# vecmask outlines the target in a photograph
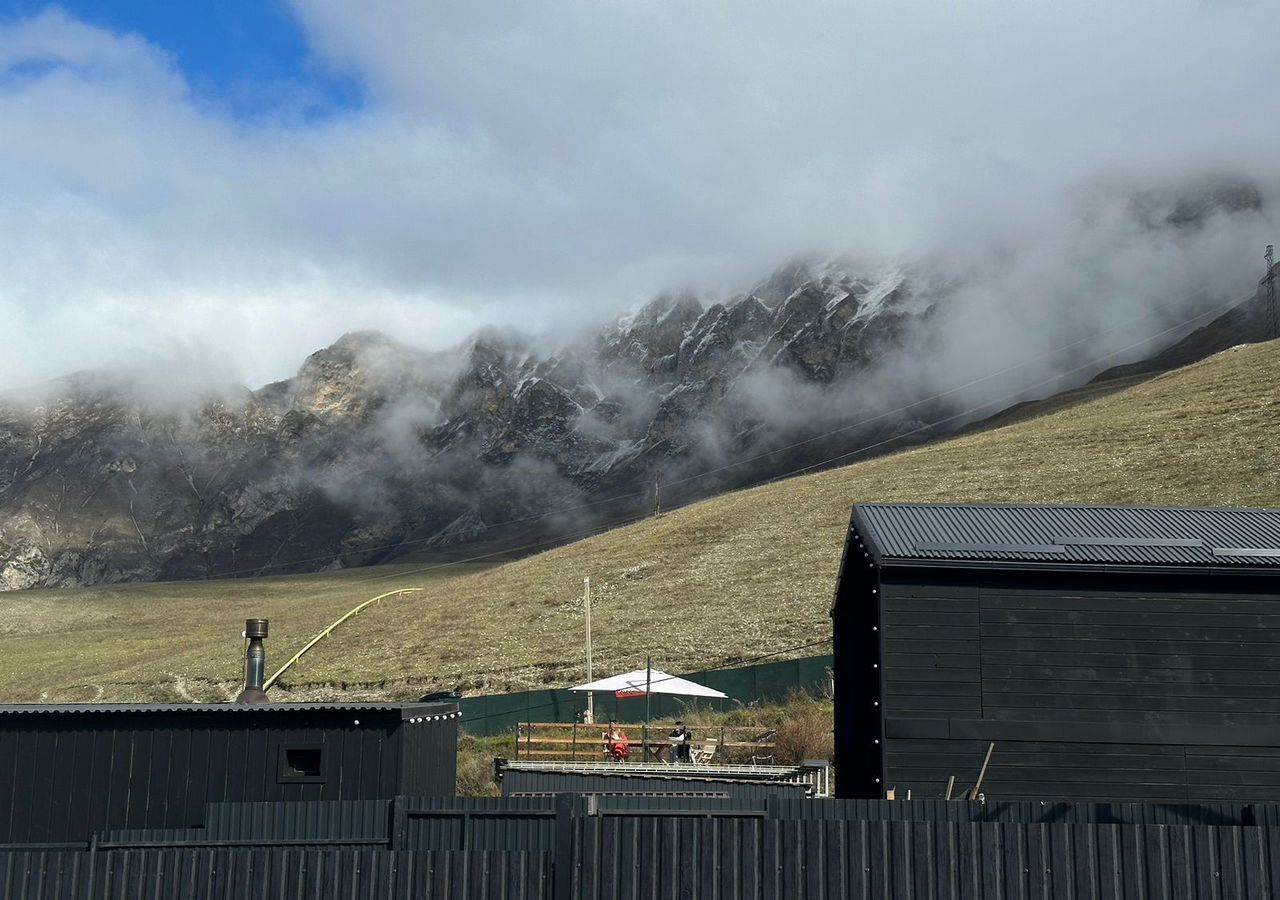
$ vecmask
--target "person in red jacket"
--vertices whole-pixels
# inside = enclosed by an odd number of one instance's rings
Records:
[[[608,729],[603,735],[605,753],[615,760],[619,761],[629,757],[629,740],[627,734],[618,725],[616,721],[610,721]]]

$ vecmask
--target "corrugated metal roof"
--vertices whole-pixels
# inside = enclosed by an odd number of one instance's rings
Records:
[[[854,506],[854,525],[876,558],[887,565],[900,560],[942,560],[962,562],[1024,562],[1058,564],[1280,568],[1280,509],[1122,507],[1118,506],[922,504],[871,503]]]
[[[280,703],[257,705],[227,703],[215,704],[0,704],[0,715],[47,714],[73,714],[174,713],[183,714],[206,713],[233,713],[239,715],[265,715],[311,711],[365,713],[392,712],[404,719],[459,716],[457,703],[375,703],[346,704],[328,703]]]

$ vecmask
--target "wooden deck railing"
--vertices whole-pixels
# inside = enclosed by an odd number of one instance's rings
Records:
[[[606,759],[604,736],[608,722],[591,724],[577,723],[521,723],[516,726],[514,737],[514,759],[588,761]],[[717,763],[774,763],[776,754],[774,731],[766,726],[729,726],[686,723],[692,735],[691,748],[695,750],[715,745],[711,761]],[[668,736],[671,729],[670,723],[650,724],[646,732],[651,760],[668,761],[671,746]],[[646,733],[644,724],[619,723],[619,727],[628,735],[631,762],[643,760]]]

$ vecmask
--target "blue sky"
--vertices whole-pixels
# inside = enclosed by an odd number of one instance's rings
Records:
[[[727,297],[799,253],[848,254],[867,262],[926,263],[972,284],[976,327],[960,358],[930,360],[949,376],[1057,341],[1042,325],[1061,308],[1096,329],[1140,303],[1163,315],[1202,284],[1240,291],[1255,283],[1262,245],[1279,242],[1269,222],[1248,233],[1206,231],[1157,244],[1125,231],[1128,192],[1220,172],[1253,177],[1267,196],[1280,196],[1274,160],[1280,150],[1280,55],[1259,36],[1254,5],[1187,0],[1057,3],[1010,0],[748,3],[732,0],[69,0],[0,0],[0,322],[6,327],[0,387],[157,354],[185,361],[198,352],[228,361],[228,379],[256,385],[288,375],[306,355],[349,330],[375,328],[422,346],[445,347],[490,323],[553,333],[600,324],[666,288],[688,286]],[[989,322],[1026,323],[1026,333],[993,330]]]
[[[111,32],[135,34],[168,52],[187,81],[197,102],[245,119],[272,117],[317,119],[360,107],[363,95],[358,80],[323,64],[312,55],[299,21],[285,0],[64,0],[56,4],[32,0],[9,0],[0,3],[0,20],[22,19],[55,4],[79,20]]]

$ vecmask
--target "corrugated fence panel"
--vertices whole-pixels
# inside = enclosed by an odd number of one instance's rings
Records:
[[[212,837],[224,839],[299,839],[322,838],[371,840],[388,840],[391,802],[386,800],[364,800],[359,801],[210,804],[207,808],[205,830]]]
[[[768,867],[763,861],[765,820],[758,818],[672,818],[619,816],[615,817],[586,817],[578,820],[576,840],[579,856],[574,871],[573,897],[606,900],[658,897],[696,897],[700,900],[750,900],[764,897],[762,880]]]
[[[929,800],[892,804],[915,818],[889,819],[887,806],[813,803],[811,808],[849,815],[791,816],[794,804],[774,800],[766,813],[744,801],[698,804],[608,809],[580,796],[549,803],[541,798],[514,803],[492,799],[412,798],[402,801],[395,827],[417,849],[259,847],[111,848],[92,851],[0,851],[0,896],[6,900],[384,900],[447,898],[462,900],[601,900],[682,897],[710,900],[828,900],[863,897],[905,900],[1081,900],[1280,899],[1280,827],[1023,821],[956,821],[930,815]],[[1081,819],[1138,814],[1120,804],[1083,804],[1056,809]],[[955,802],[967,814],[1054,814],[1054,804],[1013,804],[999,810]],[[1165,810],[1176,819],[1186,810]]]
[[[555,797],[547,796],[506,798],[502,797],[465,797],[450,796],[446,797],[399,797],[396,802],[399,808],[410,811],[429,810],[467,811],[486,810],[512,810],[553,811],[555,807]]]
[[[1028,801],[991,801],[985,802],[926,800],[867,800],[863,799],[799,800],[779,797],[769,801],[770,817],[787,819],[859,819],[872,821],[984,822],[1056,824],[1212,825],[1217,826],[1280,825],[1280,804],[1255,805],[1228,803],[1170,804],[1152,803],[1107,803]]]
[[[0,897],[16,900],[37,900],[69,898],[75,900],[81,896],[87,883],[89,855],[82,851],[0,851]]]
[[[574,872],[574,898],[666,897],[828,900],[841,897],[931,898],[1079,898],[1274,897],[1276,841],[1265,829],[1174,826],[1076,825],[729,818],[583,817],[577,823],[579,856]],[[149,849],[99,852],[91,872],[87,853],[44,851],[0,854],[0,886],[12,900],[140,900],[158,897],[215,900],[246,897],[315,898],[501,898],[550,897],[549,853],[507,852],[399,852],[356,850]]]
[[[551,896],[550,857],[544,853],[510,852],[404,852],[356,849],[304,850],[279,848],[271,849],[155,849],[54,852],[0,852],[0,884],[5,900],[254,900],[389,900],[542,900]]]
[[[549,851],[554,847],[555,827],[554,798],[401,798],[397,805],[396,846],[409,850],[496,850]]]
[[[658,815],[728,816],[741,815],[764,816],[767,812],[770,798],[709,798],[668,796],[638,796],[603,794],[595,796],[596,809],[602,814],[637,812]]]
[[[1254,820],[1252,824],[1274,826],[1280,825],[1280,804],[1252,804],[1250,808],[1253,814]]]
[[[287,843],[389,845],[392,801],[369,800],[365,801],[295,801],[207,804],[204,816],[206,824],[203,828],[110,830],[102,834],[100,843],[104,845],[231,844],[278,844]]]
[[[696,897],[702,900],[826,900],[851,897],[1022,900],[1128,898],[1158,900],[1181,898],[1276,898],[1276,856],[1280,844],[1267,829],[1177,826],[1089,825],[883,821],[588,817],[579,819],[573,897],[606,900],[657,897]]]

